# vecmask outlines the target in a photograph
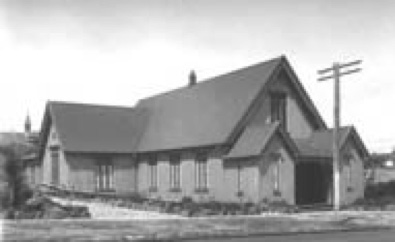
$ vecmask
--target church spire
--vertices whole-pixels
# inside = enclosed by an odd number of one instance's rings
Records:
[[[30,135],[31,131],[31,121],[29,113],[28,113],[26,117],[24,127],[25,125],[24,129],[25,127],[25,133],[26,135]]]

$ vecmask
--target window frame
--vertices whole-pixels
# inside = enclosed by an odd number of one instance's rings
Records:
[[[115,191],[114,173],[114,164],[112,160],[106,159],[99,159],[96,164],[96,191],[101,192],[111,192]]]
[[[270,93],[270,109],[271,121],[274,122],[278,121],[279,122],[281,127],[285,130],[287,130],[287,94],[284,92],[276,91],[278,92],[274,92]]]
[[[60,150],[58,146],[52,146],[54,147],[50,147],[51,173],[51,184],[58,186],[60,185]]]
[[[180,192],[181,190],[181,155],[176,153],[169,155],[169,183],[170,191],[173,192]]]
[[[241,198],[242,196],[243,198],[244,194],[243,189],[242,184],[243,186],[242,181],[243,167],[238,161],[237,165],[236,170],[237,168],[237,189],[236,196]]]
[[[271,156],[272,164],[275,166],[272,168],[273,176],[273,194],[276,196],[281,196],[281,178],[282,180],[281,171],[281,167],[284,162],[284,160],[281,154],[276,153],[272,153]]]
[[[195,192],[204,193],[208,192],[209,184],[209,180],[208,182],[209,177],[208,162],[208,154],[206,153],[201,152],[196,155],[195,164]]]
[[[158,186],[159,182],[158,181],[158,159],[157,155],[152,155],[149,157],[148,164],[148,181],[149,191],[151,192],[155,192],[158,190]]]
[[[346,170],[347,189],[348,193],[349,192],[353,191],[353,183],[352,168],[352,164],[354,160],[354,156],[353,158],[352,155],[348,155],[346,159],[347,159]]]

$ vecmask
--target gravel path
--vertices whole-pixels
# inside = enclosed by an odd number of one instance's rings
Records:
[[[308,212],[291,214],[273,213],[263,213],[259,215],[233,216],[226,216],[229,218],[235,217],[254,218],[262,218],[266,217],[271,218],[288,218],[294,220],[306,220],[329,221],[350,220],[354,223],[362,225],[366,224],[381,225],[395,226],[395,211],[341,211],[337,212],[331,211],[321,211],[317,212]],[[154,211],[147,211],[128,208],[117,207],[103,202],[92,202],[72,200],[55,197],[51,197],[51,200],[62,205],[66,205],[87,206],[92,216],[92,219],[107,219],[111,220],[118,219],[147,220],[154,219],[152,220],[171,219],[187,219],[180,215],[162,213]],[[216,219],[217,215],[212,217],[194,218],[195,219]]]
[[[103,203],[97,202],[91,202],[71,200],[54,197],[49,197],[53,202],[58,203],[62,205],[87,206],[92,217],[92,219],[128,219],[139,220],[156,219],[154,220],[161,219],[167,219],[182,218],[180,215],[166,214],[154,211],[147,211],[137,210],[129,208],[123,208],[114,206],[110,204]]]

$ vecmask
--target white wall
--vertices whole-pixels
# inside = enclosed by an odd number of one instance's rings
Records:
[[[60,169],[59,176],[59,181],[61,186],[69,187],[69,167],[66,161],[62,146],[59,140],[58,134],[54,125],[51,125],[50,130],[48,134],[47,142],[45,146],[42,164],[42,183],[46,184],[50,184],[52,180],[52,165],[51,158],[50,147],[55,146],[59,146],[59,171]]]

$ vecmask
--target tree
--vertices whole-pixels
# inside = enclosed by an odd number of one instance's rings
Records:
[[[7,184],[5,195],[2,199],[2,203],[5,208],[18,208],[31,196],[32,192],[28,187],[25,181],[24,170],[23,166],[22,155],[26,152],[28,148],[24,145],[18,144],[11,144],[0,148],[0,153],[2,153],[5,158],[4,168],[3,166],[5,177],[5,181]]]
[[[370,168],[374,168],[379,167],[383,164],[383,162],[390,158],[390,154],[386,153],[372,153],[369,158],[365,163],[365,167],[366,169]]]

